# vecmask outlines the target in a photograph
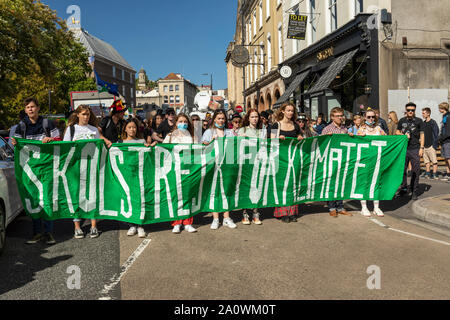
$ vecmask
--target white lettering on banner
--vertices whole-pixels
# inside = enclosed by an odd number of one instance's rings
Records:
[[[194,150],[194,163],[198,163],[198,155],[200,155],[201,171],[201,178],[198,192],[198,196],[197,199],[193,198],[192,201],[192,211],[195,212],[199,210],[200,210],[201,206],[202,195],[203,189],[204,179],[206,175],[206,165],[207,167],[206,158],[206,154],[202,152],[204,148],[203,147],[202,145],[195,145],[195,144],[191,146]]]
[[[165,183],[166,192],[170,218],[174,218],[174,215],[171,194],[168,180],[167,175],[171,170],[172,164],[172,158],[171,154],[168,150],[161,147],[156,146],[155,149],[155,219],[160,218],[160,207],[161,199],[160,201],[161,185],[161,180],[163,179]],[[164,158],[163,166],[161,168],[161,154]]]
[[[235,206],[238,207],[240,187],[241,181],[243,164],[245,163],[245,160],[250,160],[255,153],[256,152],[252,152],[246,153],[246,147],[256,147],[257,143],[257,139],[243,139],[240,141],[239,148],[239,152],[237,156],[239,165],[239,169],[237,177],[235,196]],[[254,149],[251,151],[255,151]]]
[[[356,147],[356,143],[351,143],[341,142],[340,145],[343,146],[347,147],[346,155],[347,153],[346,163],[342,180],[341,195],[341,197],[344,197],[345,188],[345,184],[348,172],[348,169],[350,161],[350,157],[351,149],[352,147]]]
[[[358,168],[363,168],[367,165],[360,163],[361,157],[361,149],[364,148],[369,148],[369,144],[358,144],[357,149],[357,158],[354,169],[353,176],[353,178],[350,198],[362,199],[363,198],[363,194],[359,194],[355,193],[356,186],[357,182],[357,176]]]
[[[337,162],[338,165],[337,170],[335,182],[334,198],[337,198],[337,195],[339,187],[339,182],[341,166],[342,158],[342,149],[332,148],[331,147],[330,152],[329,166],[328,173],[327,184],[325,196],[327,199],[329,196],[329,190],[331,181],[333,174],[333,162]]]
[[[129,187],[124,178],[118,167],[116,158],[118,158],[120,164],[124,164],[123,153],[119,148],[115,147],[110,147],[110,158],[111,166],[115,175],[116,175],[122,187],[125,192],[127,199],[128,207],[128,211],[125,211],[125,201],[121,198],[121,209],[120,213],[127,218],[131,217],[132,213],[132,208],[130,191]]]
[[[99,203],[99,215],[118,217],[118,211],[112,210],[106,210],[104,209],[105,201],[105,187],[104,189],[105,183],[105,174],[106,160],[106,156],[109,155],[109,151],[107,150],[105,146],[103,146],[101,152],[100,170],[99,177],[99,194],[100,192],[99,198],[100,196]]]
[[[314,138],[314,139],[311,146],[310,160],[308,165],[309,165],[307,188],[306,199],[311,199],[311,193],[313,181],[312,179],[313,175],[314,166],[314,162],[316,150],[317,138]]]
[[[79,207],[86,213],[96,209],[96,201],[97,197],[96,193],[97,177],[97,167],[99,155],[98,149],[95,143],[87,143],[83,148],[81,153],[80,172],[80,180],[79,203]],[[90,171],[89,192],[89,196],[86,195],[87,189],[87,174],[88,158],[91,158],[90,163]]]
[[[219,141],[214,139],[215,157],[215,167],[214,172],[211,189],[210,203],[209,208],[212,209],[214,208],[214,204],[217,181],[218,179],[221,191],[222,203],[224,209],[227,210],[228,208],[228,204],[227,199],[225,194],[225,190],[223,182],[223,175],[221,167],[223,163],[225,158],[225,154],[223,154],[220,158]],[[227,148],[227,143],[228,139],[224,139],[224,153]]]
[[[301,191],[302,193],[301,187],[302,183],[303,165],[303,148],[304,144],[303,142],[300,146],[300,169],[298,181],[298,186],[297,197],[293,199],[295,199],[295,201],[303,201],[305,198],[305,196],[301,196]]]
[[[279,156],[279,139],[271,139],[271,146],[268,163],[269,167],[267,171],[266,179],[265,180],[264,197],[263,206],[267,205],[268,198],[267,198],[269,182],[269,177],[272,176],[273,185],[273,189],[275,204],[278,205],[279,203],[277,188],[276,179],[276,174],[278,170]]]
[[[380,166],[382,151],[382,147],[384,147],[387,145],[387,141],[372,141],[371,144],[373,146],[377,146],[378,148],[377,159],[372,179],[369,195],[370,198],[374,198],[375,186],[376,186],[379,174]]]
[[[175,145],[173,149],[173,151],[175,158],[175,170],[176,182],[178,198],[178,206],[177,215],[180,217],[184,216],[188,216],[190,214],[190,210],[188,209],[183,209],[183,201],[182,184],[182,180],[181,175],[187,175],[191,172],[188,170],[181,170],[181,163],[180,152],[187,150],[191,150],[189,145]]]
[[[139,164],[139,180],[140,190],[141,206],[141,210],[140,219],[143,220],[145,219],[145,194],[144,173],[144,163],[145,165],[144,159],[145,153],[153,151],[149,148],[145,147],[129,147],[128,150],[130,151],[134,151],[138,152]]]
[[[40,147],[36,145],[28,145],[24,146],[20,152],[20,164],[24,171],[28,177],[38,190],[39,194],[39,206],[33,209],[31,206],[31,200],[27,198],[25,200],[26,208],[28,212],[32,214],[35,213],[39,213],[43,209],[44,205],[44,199],[43,186],[31,169],[28,163],[30,159],[30,151],[34,159],[40,159]],[[30,194],[34,194],[31,191]]]
[[[76,149],[75,146],[71,148],[67,156],[62,170],[60,170],[60,146],[54,146],[53,165],[53,211],[56,212],[59,210],[59,177],[62,180],[65,193],[65,197],[67,200],[68,207],[71,214],[75,213],[68,185],[66,174],[69,164],[71,161],[73,156]]]
[[[322,187],[320,197],[323,198],[323,194],[325,185],[326,171],[328,155],[328,152],[331,141],[331,138],[329,141],[326,148],[323,153],[323,155],[321,154],[318,139],[315,139],[313,143],[312,147],[314,151],[314,156],[311,161],[313,164],[314,170],[313,168],[312,186],[310,196],[312,198],[314,198],[315,193],[316,179],[316,174],[318,165],[318,161],[323,163],[323,168]]]
[[[249,193],[250,200],[254,204],[258,203],[261,197],[266,173],[267,163],[267,142],[261,140],[260,148],[256,155],[253,167],[251,182]]]
[[[291,173],[292,171],[293,179],[293,192],[294,200],[296,197],[296,180],[295,171],[293,163],[294,160],[296,155],[296,151],[298,146],[301,142],[295,144],[295,147],[293,152],[291,152],[292,148],[292,146],[296,141],[294,140],[293,139],[289,145],[288,154],[288,166],[286,175],[284,183],[283,194],[283,203],[286,203],[287,194],[287,190],[290,178]]]

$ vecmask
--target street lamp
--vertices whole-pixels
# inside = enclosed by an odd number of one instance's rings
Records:
[[[51,114],[51,93],[53,93],[53,91],[49,89],[48,91],[49,97],[49,114]]]
[[[213,95],[213,76],[211,72],[211,74],[207,73],[202,74],[200,75],[206,76],[210,75],[211,79],[210,77],[211,80],[210,81],[211,95]]]

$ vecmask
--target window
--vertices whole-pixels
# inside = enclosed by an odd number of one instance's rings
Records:
[[[173,104],[174,102],[174,96],[170,96],[170,104]]]
[[[175,102],[178,103],[180,103],[180,97],[178,94],[175,98]]]
[[[175,91],[179,91],[179,85],[175,85]]]
[[[263,4],[262,0],[261,0],[259,4],[259,28],[261,29],[263,26]]]
[[[328,0],[329,5],[330,23],[330,31],[332,32],[336,30],[337,28],[337,0]]]
[[[124,70],[120,70],[122,71],[121,74],[121,79],[124,80],[125,80],[125,71]]]
[[[130,73],[130,83],[133,84],[133,75],[134,74]]]
[[[134,92],[132,87],[130,87],[130,94],[131,98],[134,98]]]
[[[249,25],[248,32],[248,38],[250,44],[252,40],[252,33],[251,31],[252,27],[252,23],[250,20],[248,27]]]
[[[263,59],[264,55],[263,42],[260,42],[260,54],[259,58],[260,68],[260,73],[259,73],[261,77],[264,73],[264,63],[263,65],[264,60]]]
[[[166,84],[163,88],[163,92],[168,92],[168,88]]]
[[[266,20],[270,18],[270,0],[266,0]],[[278,4],[279,0],[278,2],[277,0],[277,6]]]
[[[115,66],[112,66],[112,72],[114,79],[116,76],[116,70]]]
[[[270,33],[268,33],[267,38],[267,65],[268,67],[267,72],[270,72],[272,65],[272,44],[271,37]]]
[[[360,13],[363,12],[363,0],[354,0],[355,4],[355,14],[354,14],[355,16]]]
[[[256,82],[257,76],[258,78],[257,69],[257,65],[254,65],[254,78]],[[256,49],[254,52],[254,63],[258,63],[258,57]]]
[[[125,89],[125,85],[122,85],[122,92],[123,96],[126,96]]]
[[[282,33],[282,26],[281,21],[278,26],[278,63],[280,63],[284,60],[283,54],[283,50]]]
[[[317,20],[316,22],[317,17],[316,12],[316,0],[309,0],[307,10],[309,12],[308,25],[309,23],[308,38],[308,46],[316,41],[317,25]]]
[[[256,9],[253,14],[253,32],[255,36],[257,32],[257,28],[256,13]]]
[[[168,104],[167,103],[169,102],[168,97],[169,96],[164,96],[164,103]]]
[[[170,92],[175,91],[173,89],[173,85],[170,85],[169,87],[169,91],[172,91]]]

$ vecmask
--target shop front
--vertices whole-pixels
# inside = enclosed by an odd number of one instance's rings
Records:
[[[273,107],[279,107],[284,102],[291,100],[297,105],[300,112],[304,112],[314,119],[322,112],[328,121],[330,110],[335,107],[340,107],[344,109],[347,116],[360,112],[360,106],[377,108],[379,104],[378,85],[378,30],[368,30],[365,24],[370,14],[359,14],[356,18],[279,65],[279,69],[288,65],[292,70],[292,75],[285,80],[286,91]]]

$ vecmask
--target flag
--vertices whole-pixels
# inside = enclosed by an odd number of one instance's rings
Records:
[[[108,82],[101,80],[96,71],[94,70],[97,85],[97,89],[99,93],[103,92],[107,92],[116,96],[119,96],[118,87],[118,85],[108,83]]]

